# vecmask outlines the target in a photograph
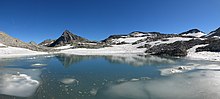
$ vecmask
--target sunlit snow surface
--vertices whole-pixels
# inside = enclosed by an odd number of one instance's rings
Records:
[[[0,59],[0,99],[73,99],[220,99],[220,69],[219,62],[215,62],[200,60],[190,60],[186,58],[178,58],[164,57],[148,56],[132,54],[124,54],[97,56],[82,56],[58,54],[59,55],[47,56],[31,56],[18,58]]]

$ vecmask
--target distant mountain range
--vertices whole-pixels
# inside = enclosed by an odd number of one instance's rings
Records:
[[[167,54],[177,56],[182,56],[186,55],[186,50],[196,45],[201,44],[209,44],[209,47],[203,48],[198,49],[197,51],[220,51],[220,44],[217,42],[220,42],[219,37],[220,39],[220,28],[217,29],[207,34],[197,29],[193,29],[177,34],[167,34],[156,32],[147,32],[135,31],[128,34],[120,35],[112,35],[107,38],[103,40],[98,42],[92,41],[89,40],[80,36],[74,34],[67,30],[64,31],[60,37],[54,40],[48,39],[44,41],[37,45],[33,41],[29,43],[26,43],[18,39],[12,37],[2,32],[0,32],[0,43],[1,43],[8,46],[25,48],[30,49],[36,51],[57,51],[52,47],[57,47],[69,45],[76,48],[100,48],[115,45],[128,44],[137,45],[138,48],[147,48],[147,53],[158,54]],[[154,46],[148,44],[148,42],[158,41],[163,42],[165,42],[169,40],[168,38],[174,38],[172,37],[190,38],[194,38],[193,40],[186,42],[176,42],[171,44],[165,45],[164,44],[158,45],[155,42]],[[194,40],[199,38],[206,38],[206,40],[198,39],[200,40]],[[162,49],[164,50],[159,50]]]
[[[208,34],[208,35],[202,31],[201,31],[198,29],[192,29],[185,32],[184,32],[177,34],[166,34],[158,32],[147,32],[135,31],[128,34],[118,35],[112,35],[105,39],[99,42],[102,42],[112,44],[117,44],[117,42],[117,41],[113,41],[111,40],[122,38],[137,37],[156,36],[160,35],[161,36],[178,36],[193,37],[197,38],[204,37],[209,37],[220,36],[220,28],[218,28],[218,29],[209,33]],[[68,44],[79,43],[81,43],[92,42],[87,39],[80,36],[76,35],[72,33],[68,30],[65,30],[59,38],[55,40],[48,39],[40,43],[39,45],[43,46],[52,47],[64,46]],[[119,43],[127,43],[125,42],[118,42]]]

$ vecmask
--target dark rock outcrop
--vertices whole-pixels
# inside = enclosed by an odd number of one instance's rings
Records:
[[[180,35],[184,34],[195,33],[202,32],[203,34],[203,32],[197,29],[191,29],[191,30],[181,33],[180,34]]]
[[[207,38],[206,42],[209,44],[206,46],[197,48],[196,51],[197,52],[205,51],[216,52],[220,52],[220,39],[209,38],[208,40]]]
[[[128,36],[126,35],[112,35],[107,38],[101,41],[101,42],[109,44],[112,44],[112,39],[126,38]]]
[[[80,42],[80,43],[84,42],[88,42],[90,41],[86,39],[71,33],[70,31],[66,30],[65,30],[61,36],[62,37],[60,37],[54,42],[50,45],[50,47],[65,46],[67,44],[77,43]]]
[[[218,36],[220,37],[220,26],[219,28],[211,32],[207,35],[207,37],[211,37]]]
[[[169,44],[163,44],[151,47],[151,48],[146,51],[146,53],[148,53],[152,55],[158,55],[173,56],[186,56],[187,54],[187,50],[191,48],[196,45],[204,44],[208,43],[204,41],[199,39],[193,39],[189,41],[179,41]]]
[[[50,39],[46,39],[48,40],[45,40],[37,45],[49,47],[51,44],[55,42],[55,40]]]

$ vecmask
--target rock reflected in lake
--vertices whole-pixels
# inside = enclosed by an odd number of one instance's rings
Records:
[[[139,66],[150,65],[154,65],[159,64],[157,65],[164,64],[174,64],[175,62],[174,60],[167,58],[158,57],[156,56],[144,55],[130,54],[126,55],[120,54],[116,55],[112,55],[96,56],[88,56],[84,55],[86,56],[80,55],[70,55],[60,54],[55,57],[62,63],[64,67],[68,67],[75,64],[80,62],[80,61],[93,59],[102,57],[106,60],[112,63],[125,64],[127,64],[133,66],[137,66],[135,67]]]

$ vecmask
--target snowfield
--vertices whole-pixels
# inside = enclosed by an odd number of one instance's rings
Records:
[[[127,37],[129,38],[124,38],[112,39],[112,42],[115,43],[119,43],[123,42],[128,43],[130,44],[135,42],[139,40],[147,38],[148,37]]]
[[[207,34],[200,32],[196,32],[198,33],[192,33],[186,34],[182,34],[182,36],[188,36],[197,37],[198,38],[206,35]]]
[[[0,43],[0,47],[6,47],[4,44]]]
[[[112,47],[108,47],[96,49],[92,49],[80,48],[73,49],[63,50],[58,53],[62,53],[67,54],[82,55],[104,55],[119,54],[136,54],[140,53],[142,54],[144,53],[146,49],[144,48],[137,48],[138,46],[130,44],[125,44],[121,45],[113,45]]]
[[[201,52],[196,52],[196,48],[201,47],[207,46],[207,44],[203,44],[205,45],[199,45],[195,46],[192,48],[188,50],[188,54],[187,57],[192,59],[203,60],[216,61],[220,61],[220,52],[209,52],[205,51]]]
[[[174,37],[170,38],[164,38],[168,40],[164,41],[160,40],[156,41],[150,42],[145,43],[148,44],[152,46],[154,46],[162,44],[168,44],[173,43],[177,41],[188,41],[194,38],[189,38],[177,37]]]
[[[45,52],[41,52],[33,51],[28,49],[15,47],[2,47],[4,48],[0,48],[0,58],[16,57],[25,56],[38,55],[49,54]]]
[[[61,50],[66,49],[70,49],[72,47],[69,43],[68,45],[59,47],[53,48],[56,49],[63,49]]]

